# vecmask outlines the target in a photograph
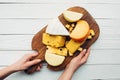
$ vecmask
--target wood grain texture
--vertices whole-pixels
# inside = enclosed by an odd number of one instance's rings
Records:
[[[108,78],[108,79],[109,80],[109,78],[116,78],[120,78],[120,65],[84,65],[80,67],[81,68],[77,70],[72,79],[73,80],[92,80],[99,79],[97,80],[101,79],[105,79]],[[34,73],[36,74],[28,75],[23,72],[19,72],[15,73],[12,75],[6,78],[5,80],[58,80],[59,76],[61,75],[63,71],[59,71],[57,72],[48,70],[45,66],[40,70],[42,71],[38,72]],[[116,79],[114,79],[112,79],[114,80]],[[118,80],[120,79],[117,79]]]
[[[119,65],[120,63],[120,52],[119,54],[120,50],[120,49],[118,50],[105,50],[107,49],[103,50],[97,50],[91,49],[91,53],[87,62],[86,65]],[[14,63],[15,62],[23,56],[23,55],[28,54],[34,54],[34,51],[0,51],[0,66],[7,66]],[[45,63],[42,64],[46,67],[47,64]]]
[[[39,3],[37,4],[42,3],[58,3],[56,4],[65,3],[100,3],[98,4],[103,3],[113,3],[111,4],[116,3],[120,3],[120,0],[91,0],[93,1],[87,0],[0,0],[1,3],[8,3],[6,4],[11,3],[18,3],[22,4],[26,3],[30,4],[28,3]]]
[[[95,18],[100,18],[105,19],[105,18],[109,19],[113,18],[111,19],[120,19],[120,14],[119,16],[120,12],[117,10],[120,10],[120,5],[118,4],[114,5],[116,4],[111,5],[109,4],[89,4],[73,3],[69,4],[63,3],[65,4],[1,4],[0,7],[0,19],[19,19],[17,18],[22,19],[34,19],[38,18],[36,19],[41,18],[43,19],[48,18],[52,18],[56,17],[61,13],[68,8],[72,6],[76,6],[77,5],[83,7]],[[45,13],[50,13],[46,15]]]
[[[82,47],[86,49],[89,47],[98,39],[100,31],[99,28],[98,24],[96,22],[92,17],[84,8],[80,7],[79,7],[75,6],[77,7],[72,7],[67,10],[78,12],[83,14],[84,16],[83,15],[82,20],[86,20],[88,23],[90,27],[90,28],[94,30],[96,35],[91,39],[93,40],[87,40]],[[43,61],[45,61],[44,57],[45,55],[46,47],[42,42],[42,35],[45,31],[47,26],[45,27],[37,33],[34,37],[32,41],[32,48],[33,50],[37,50],[39,53],[39,55],[34,59],[38,58],[42,60]],[[73,58],[79,54],[79,51],[76,51],[74,55],[75,56],[67,56],[62,64],[58,66],[54,67],[50,65],[46,66],[51,70],[52,70],[56,71],[64,69],[66,66],[72,59]],[[32,66],[26,70],[25,71],[26,73],[30,73],[29,74],[34,72],[39,64]],[[58,17],[61,22],[64,26],[69,23],[64,19],[63,14],[62,14]]]

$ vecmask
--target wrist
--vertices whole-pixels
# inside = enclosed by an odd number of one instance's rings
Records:
[[[76,71],[75,70],[73,67],[67,66],[65,70],[70,73],[72,74]]]
[[[77,67],[74,65],[70,65],[66,66],[66,69],[69,69],[67,70],[73,73],[76,71]]]
[[[11,65],[6,68],[12,73],[13,73],[18,71],[13,67],[15,66]]]

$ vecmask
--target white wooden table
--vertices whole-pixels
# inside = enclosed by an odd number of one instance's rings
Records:
[[[55,17],[61,13],[61,12],[70,7],[75,6],[81,6],[88,10],[90,13],[95,19],[99,25],[100,27],[100,32],[101,30],[100,36],[96,43],[92,46],[92,50],[89,58],[87,63],[78,70],[75,74],[73,78],[73,80],[85,80],[96,79],[115,78],[120,78],[120,0],[0,0],[0,68],[2,68],[13,63],[27,53],[32,53],[31,46],[31,41],[33,36],[48,23],[49,20]],[[23,72],[19,72],[12,75],[7,78],[6,80],[57,80],[60,75],[63,71],[56,72],[48,70],[45,65],[44,66],[41,71],[36,73],[32,75],[28,75]]]

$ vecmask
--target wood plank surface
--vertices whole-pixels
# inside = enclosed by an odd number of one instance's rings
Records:
[[[25,3],[100,3],[98,4],[103,3],[113,3],[111,4],[116,3],[120,3],[120,1],[118,0],[103,0],[105,1],[101,0],[91,0],[93,1],[87,0],[0,0],[0,2],[4,2],[5,3],[6,1],[6,4],[11,2],[16,3],[22,3],[20,4]]]
[[[75,6],[79,6],[83,7],[95,18],[120,18],[120,14],[119,16],[120,12],[117,10],[120,10],[120,5],[118,4],[112,4],[114,5],[106,4],[88,4],[74,3],[76,4],[72,3],[70,4],[0,4],[0,18],[53,18],[58,16],[59,15],[65,10],[70,7]],[[44,14],[47,13],[48,13],[49,11],[49,14]]]
[[[120,70],[120,65],[85,65],[83,66],[78,70],[77,71],[73,77],[72,79],[75,80],[89,80],[100,79],[104,79],[109,78],[107,79],[113,78],[119,78]],[[60,75],[62,72],[63,71],[56,72],[48,70],[45,66],[44,66],[40,72],[36,72],[36,73],[32,75],[28,75],[23,72],[19,72],[12,75],[5,79],[6,80],[34,80],[38,79],[43,80],[57,80]],[[44,76],[45,74],[45,78]],[[112,79],[114,80],[116,79],[114,79]],[[120,79],[117,79],[118,80]]]
[[[86,64],[89,65],[119,65],[120,63],[120,52],[119,54],[120,50],[96,50],[92,49],[91,52],[90,56]],[[30,54],[35,52],[33,51],[0,51],[0,66],[7,66],[15,62],[24,55],[26,54]],[[46,65],[45,63],[44,65]]]

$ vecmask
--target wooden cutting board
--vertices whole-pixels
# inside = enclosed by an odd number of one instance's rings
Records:
[[[88,23],[90,27],[90,28],[94,30],[96,35],[90,40],[87,40],[84,44],[83,46],[82,44],[82,48],[86,49],[90,47],[98,38],[100,33],[99,27],[95,20],[94,19],[87,11],[86,9],[85,11],[85,9],[81,7],[75,6],[76,7],[72,7],[67,10],[78,12],[83,14],[83,16],[81,20],[86,20]],[[42,35],[45,31],[47,26],[46,26],[41,30],[33,37],[32,44],[32,48],[33,50],[37,50],[39,54],[36,58],[35,56],[35,59],[39,58],[40,59],[43,61],[45,61],[45,55],[46,47],[42,42]],[[73,58],[79,54],[81,52],[77,51],[76,51],[74,55],[75,56],[69,57],[71,56],[66,57],[65,61],[59,66],[55,67],[48,65],[46,66],[51,70],[52,70],[56,71],[64,69],[66,66],[71,60]],[[34,65],[29,68],[26,70],[24,71],[29,74],[34,72],[36,69],[38,65],[39,67],[39,64],[35,65]],[[69,23],[64,19],[63,14],[59,15],[61,16],[58,16],[59,19],[64,26]]]

